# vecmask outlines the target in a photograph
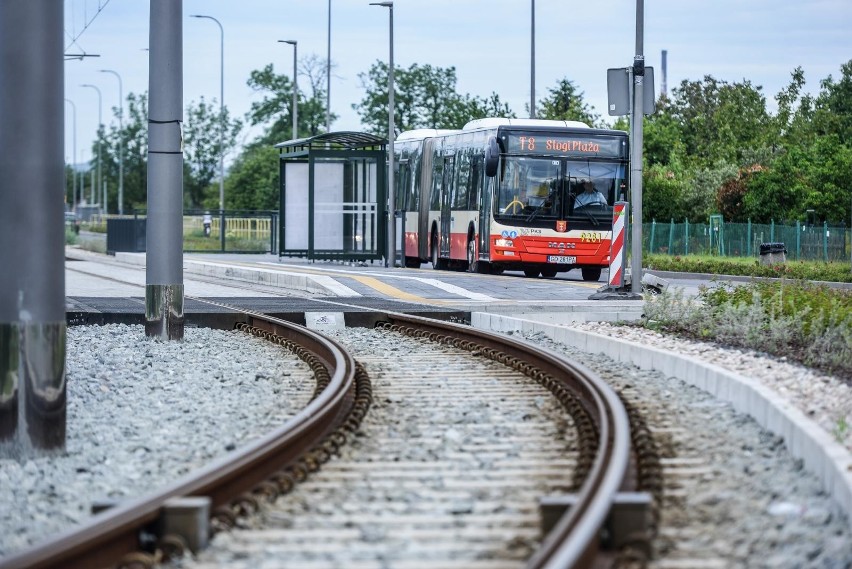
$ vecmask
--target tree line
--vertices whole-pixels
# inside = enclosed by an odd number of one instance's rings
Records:
[[[841,65],[839,78],[823,78],[817,95],[804,93],[805,75],[802,67],[792,70],[789,84],[774,96],[776,110],[771,113],[762,87],[746,81],[730,83],[706,76],[699,80],[685,80],[657,101],[657,112],[644,118],[643,220],[706,222],[711,214],[721,213],[726,221],[759,223],[814,220],[840,226],[849,222],[852,199],[852,60]],[[186,109],[184,125],[184,204],[187,209],[218,209],[219,152],[233,157],[225,179],[225,209],[278,209],[278,152],[272,145],[292,138],[292,77],[276,73],[271,64],[251,72],[246,84],[263,96],[242,119],[230,116],[227,107],[221,111],[215,100],[192,102]],[[495,91],[486,97],[458,92],[456,69],[414,64],[395,68],[395,120],[397,132],[418,128],[456,129],[473,119],[491,116],[517,117]],[[124,210],[145,209],[147,180],[147,93],[127,95],[124,127],[101,128],[91,149],[94,157],[101,144],[102,176],[107,183],[109,212],[117,211],[119,144],[124,146]],[[567,77],[556,82],[536,104],[537,118],[581,121],[593,126],[628,131],[628,120],[622,117],[609,124],[585,100],[580,88]],[[298,95],[298,135],[302,137],[325,133],[326,61],[310,54],[299,62],[300,89]],[[377,62],[358,76],[364,95],[353,107],[367,132],[387,136],[387,63]],[[261,134],[250,140],[240,139],[245,126],[259,127]],[[71,204],[73,181],[69,170],[66,199]],[[225,125],[220,143],[220,125]]]

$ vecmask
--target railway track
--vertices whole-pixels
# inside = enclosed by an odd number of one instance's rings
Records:
[[[236,518],[257,507],[259,500],[289,490],[294,483],[319,467],[358,427],[370,403],[370,385],[347,351],[336,342],[305,328],[272,318],[245,313],[240,328],[290,348],[312,368],[316,383],[315,396],[308,405],[278,429],[160,490],[126,504],[115,505],[69,532],[22,553],[0,560],[2,569],[25,567],[87,568],[118,566],[150,566],[162,559],[181,553],[193,542],[205,542],[208,530],[206,518],[199,526],[184,526],[186,512],[210,512],[209,529],[214,532],[231,526]]]
[[[170,525],[163,513],[173,509],[174,501],[188,497],[208,498],[211,514],[210,532],[233,528],[241,517],[257,510],[259,501],[291,490],[293,485],[318,469],[356,431],[370,403],[369,381],[362,373],[356,381],[356,365],[351,356],[334,341],[288,323],[247,312],[243,328],[290,347],[312,366],[317,377],[315,398],[302,413],[262,440],[159,491],[129,504],[112,507],[77,529],[37,548],[0,561],[0,567],[52,567],[147,566],[185,551],[189,544],[185,536],[163,530]],[[542,353],[503,337],[458,326],[392,314],[387,323],[392,329],[461,347],[516,370],[547,387],[578,423],[578,457],[567,457],[563,465],[573,464],[573,475],[562,476],[552,490],[578,489],[580,498],[534,551],[529,567],[566,566],[589,562],[598,552],[600,528],[606,519],[613,496],[625,480],[629,458],[627,419],[612,392],[580,370],[553,354]],[[202,542],[206,529],[194,529]],[[531,537],[521,532],[519,544]],[[527,554],[532,550],[527,546],[519,548]]]
[[[571,543],[580,533],[575,529],[543,536],[540,503],[542,496],[576,494],[589,480],[596,458],[596,425],[589,421],[580,401],[559,388],[534,361],[536,349],[507,339],[413,318],[390,315],[382,331],[350,331],[342,338],[357,354],[369,345],[390,346],[386,356],[358,357],[373,381],[375,402],[356,440],[286,498],[264,508],[236,531],[221,536],[211,548],[183,567],[251,567],[270,563],[278,567],[404,567],[482,568],[590,566],[599,542],[597,525],[590,540]],[[577,558],[559,557],[572,550],[580,552]],[[539,359],[553,355],[539,353]]]

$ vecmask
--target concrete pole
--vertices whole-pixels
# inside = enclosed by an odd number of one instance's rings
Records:
[[[150,32],[148,156],[148,212],[146,234],[146,335],[171,340],[182,340],[184,330],[184,289],[182,267],[182,219],[183,197],[182,177],[183,163],[181,130],[183,97],[182,46],[182,0],[150,0]]]
[[[66,435],[66,394],[65,369],[66,333],[64,259],[64,201],[60,192],[64,178],[64,134],[63,3],[52,0],[2,0],[0,4],[0,76],[5,83],[0,90],[0,241],[0,310],[0,440],[13,444],[0,446],[0,453],[27,456],[42,450],[64,450]]]
[[[631,181],[632,203],[631,292],[641,294],[642,290],[642,190],[643,129],[644,109],[643,97],[644,87],[644,72],[645,68],[643,50],[644,16],[644,0],[637,0],[636,17],[636,52],[633,69],[633,103],[631,127]]]

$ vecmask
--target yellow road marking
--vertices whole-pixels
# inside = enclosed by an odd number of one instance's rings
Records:
[[[385,295],[404,300],[415,302],[421,302],[425,303],[430,301],[423,297],[406,292],[385,283],[375,278],[357,275],[352,275],[347,278],[351,278]]]

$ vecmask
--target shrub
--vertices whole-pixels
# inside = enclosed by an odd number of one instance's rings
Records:
[[[735,286],[717,283],[702,290],[698,299],[683,299],[681,292],[660,294],[647,300],[643,325],[699,339],[710,340],[729,345],[747,348],[789,358],[814,367],[852,379],[852,291],[832,289],[825,285],[817,285],[805,282],[777,281],[773,282],[756,282]]]

